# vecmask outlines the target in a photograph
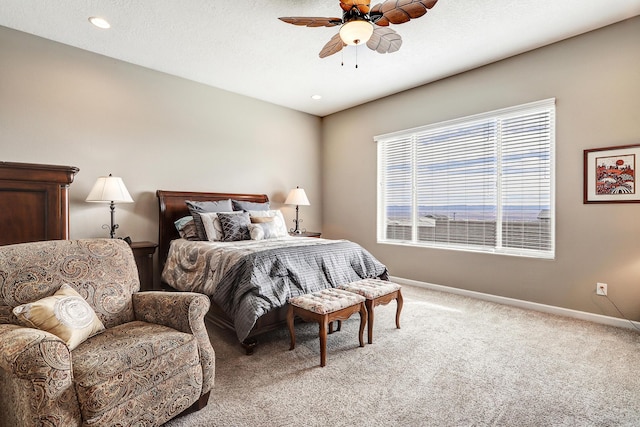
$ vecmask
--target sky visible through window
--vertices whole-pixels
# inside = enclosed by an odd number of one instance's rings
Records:
[[[416,136],[415,141],[415,154],[410,153],[411,141],[407,141],[407,154],[400,161],[388,163],[386,176],[394,176],[399,178],[387,181],[388,191],[396,202],[387,206],[388,219],[394,221],[410,219],[412,214],[412,167],[415,160],[418,216],[438,219],[484,221],[496,220],[498,213],[498,196],[501,196],[502,220],[533,221],[547,218],[551,196],[548,185],[550,178],[550,155],[548,145],[549,124],[536,113],[524,118],[520,116],[515,120],[486,120],[463,127],[446,128]],[[540,143],[540,135],[547,135]],[[502,191],[498,192],[499,179]],[[500,133],[500,145],[496,142]]]

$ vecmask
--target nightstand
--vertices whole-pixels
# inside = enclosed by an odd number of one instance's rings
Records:
[[[145,241],[140,242],[132,242],[130,246],[132,250],[138,270],[140,285],[140,291],[145,291],[154,290],[153,263],[153,256],[158,245],[156,243]]]
[[[311,237],[318,238],[321,236],[321,232],[303,232],[301,233],[290,233],[289,232],[290,236],[299,237]]]

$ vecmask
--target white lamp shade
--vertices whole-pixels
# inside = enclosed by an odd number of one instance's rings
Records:
[[[364,44],[369,40],[374,30],[373,25],[369,22],[364,20],[356,19],[343,24],[339,32],[340,33],[340,37],[345,44],[352,45]]]
[[[285,201],[285,204],[294,205],[310,205],[309,201],[304,190],[304,189],[298,187],[291,190],[288,195]]]
[[[102,176],[98,178],[86,199],[87,202],[104,202],[127,203],[132,203],[133,201],[123,181],[120,177],[115,177],[110,175],[108,176]]]

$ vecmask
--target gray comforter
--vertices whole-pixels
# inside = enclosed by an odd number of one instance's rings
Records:
[[[255,242],[251,241],[229,243],[191,242],[181,240],[173,241],[162,277],[164,281],[178,289],[205,293],[233,319],[237,337],[241,342],[247,337],[259,317],[275,308],[284,306],[290,297],[336,286],[363,278],[386,277],[386,267],[361,246],[350,241],[303,238],[298,237]]]

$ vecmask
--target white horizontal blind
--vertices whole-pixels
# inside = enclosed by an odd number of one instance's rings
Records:
[[[551,180],[551,111],[544,110],[503,119],[501,128],[502,178],[502,244],[504,248],[540,251],[553,251],[550,211],[552,191]]]
[[[419,228],[418,241],[455,245],[473,245],[494,248],[496,240],[496,176],[497,166],[495,149],[496,125],[494,120],[485,120],[461,126],[450,126],[423,132],[417,135],[417,161],[415,165],[417,172],[417,184],[416,188],[420,222],[425,225]]]
[[[378,170],[379,183],[378,206],[378,242],[404,244],[552,258],[554,254],[553,159],[554,147],[554,100],[552,99],[377,137],[379,153]]]
[[[413,145],[410,137],[393,140],[379,147],[379,163],[385,166],[380,168],[386,189],[382,197],[382,204],[386,207],[378,212],[384,216],[377,223],[389,224],[389,228],[385,226],[383,239],[388,239],[400,241],[412,241],[414,211],[413,206],[413,171],[411,166],[413,162]]]

